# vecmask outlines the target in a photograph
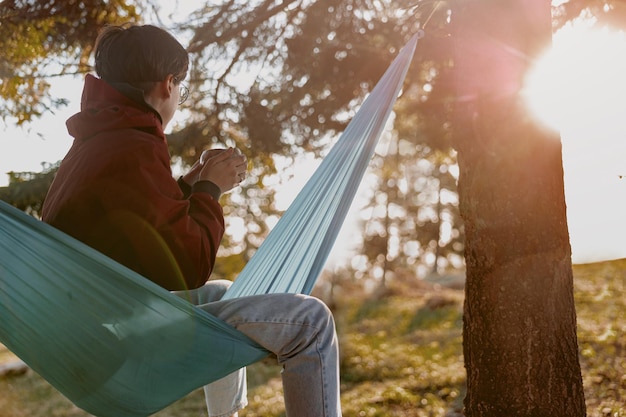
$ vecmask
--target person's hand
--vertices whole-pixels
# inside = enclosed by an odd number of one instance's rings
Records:
[[[226,149],[211,149],[203,151],[200,158],[195,162],[187,173],[183,175],[182,179],[189,185],[192,186],[198,181],[200,173],[204,166],[204,164],[209,157],[214,156],[222,152],[226,151]]]
[[[212,182],[218,186],[223,194],[224,193],[239,185],[245,178],[247,170],[247,161],[245,157],[233,148],[225,150],[218,150],[219,152],[208,153],[200,158],[204,163],[197,180],[207,180]]]
[[[188,172],[182,176],[183,181],[189,185],[189,186],[193,186],[198,179],[199,174],[203,166],[202,165],[198,159],[192,166]]]

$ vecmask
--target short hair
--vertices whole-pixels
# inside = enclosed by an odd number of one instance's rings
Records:
[[[102,29],[95,43],[95,70],[99,77],[108,82],[117,83],[121,82],[136,85],[148,82],[155,82],[164,80],[169,74],[173,75],[177,84],[186,77],[189,65],[189,57],[187,51],[173,36],[163,29],[150,25],[142,25],[127,24],[118,26],[107,26]]]

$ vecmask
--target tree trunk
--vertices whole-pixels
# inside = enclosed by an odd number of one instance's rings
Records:
[[[460,210],[464,221],[466,237],[465,253],[467,273],[463,342],[468,387],[464,411],[467,417],[490,416],[577,417],[586,415],[581,373],[578,357],[570,243],[567,226],[560,139],[558,135],[541,129],[529,116],[520,93],[524,76],[532,62],[551,41],[551,17],[550,0],[468,0],[458,2],[451,15],[455,48],[455,65],[458,94],[455,125],[460,174],[459,183]]]

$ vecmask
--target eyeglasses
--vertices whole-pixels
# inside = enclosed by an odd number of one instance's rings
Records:
[[[181,83],[179,86],[179,92],[180,92],[179,96],[179,100],[178,104],[180,105],[182,104],[188,99],[189,95],[189,90],[187,86]]]
[[[178,104],[180,105],[184,103],[188,98],[189,96],[189,90],[187,86],[181,83],[179,85],[179,100]],[[173,79],[175,83],[180,83],[178,82],[182,81],[182,77],[180,78],[175,76]]]

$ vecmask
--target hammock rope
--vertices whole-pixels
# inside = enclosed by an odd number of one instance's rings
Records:
[[[0,201],[0,341],[77,406],[98,417],[146,417],[162,409],[194,390],[269,355],[267,351],[234,328],[71,237],[7,204]],[[401,87],[421,33],[414,36],[402,50],[363,104],[338,141],[237,279],[227,294],[229,298],[271,292],[310,293],[329,253]]]

